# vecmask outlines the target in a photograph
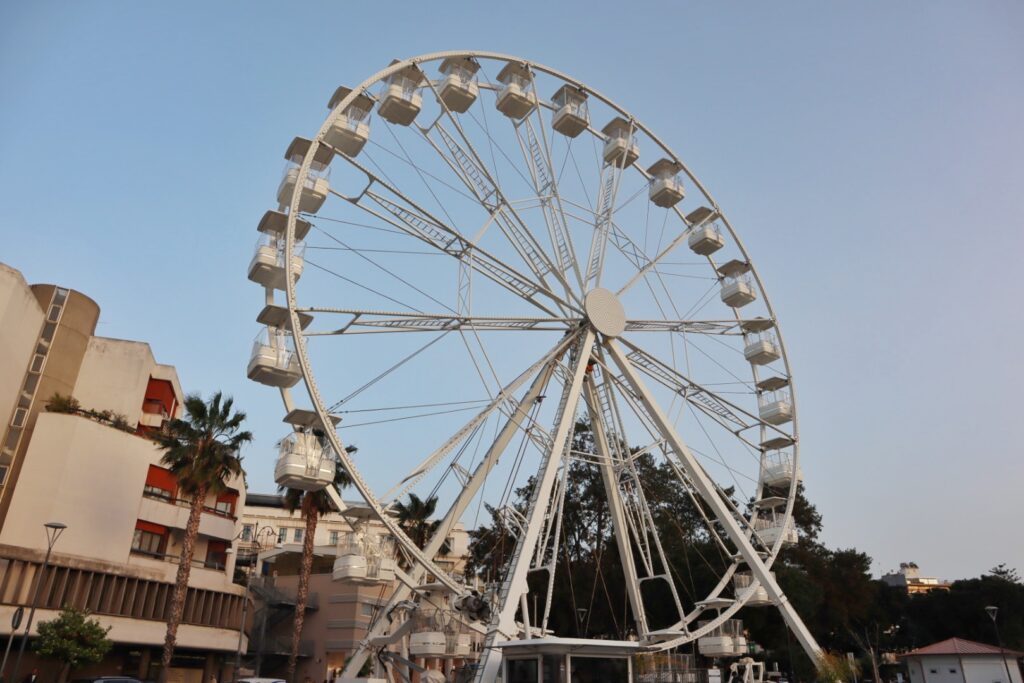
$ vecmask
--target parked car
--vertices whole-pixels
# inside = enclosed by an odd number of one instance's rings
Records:
[[[126,676],[100,676],[94,677],[73,679],[70,683],[143,683],[137,679]]]

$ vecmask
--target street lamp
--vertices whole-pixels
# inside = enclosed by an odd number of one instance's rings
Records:
[[[999,609],[998,606],[990,605],[985,607],[985,611],[991,620],[994,626],[1000,651],[1000,655],[1007,673],[1007,683],[1013,683],[1013,681],[1007,661],[1002,640],[997,621],[997,617]]]
[[[67,526],[59,522],[46,522],[44,526],[47,538],[47,551],[45,555],[43,564],[37,577],[31,601],[29,614],[19,647],[19,651],[14,664],[12,681],[19,681],[20,666],[29,637],[36,610],[39,593],[49,565],[52,549]],[[0,672],[2,672],[2,666],[0,666]]]

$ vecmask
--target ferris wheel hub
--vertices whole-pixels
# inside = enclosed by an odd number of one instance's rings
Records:
[[[625,329],[626,318],[624,308],[615,293],[603,288],[595,288],[586,294],[584,301],[584,310],[591,326],[602,335],[613,338],[620,336]]]

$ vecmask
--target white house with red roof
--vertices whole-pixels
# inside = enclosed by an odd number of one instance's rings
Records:
[[[900,655],[908,667],[911,683],[1022,683],[1021,662],[1024,653],[959,638],[950,638]]]

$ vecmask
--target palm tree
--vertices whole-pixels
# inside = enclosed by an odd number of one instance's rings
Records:
[[[393,509],[397,515],[399,524],[412,541],[421,549],[425,547],[440,525],[440,520],[430,520],[435,512],[438,500],[436,495],[429,496],[426,500],[420,499],[415,493],[410,493],[408,503],[398,502],[393,505]],[[439,554],[444,555],[450,553],[450,543],[446,540],[439,550]]]
[[[287,669],[287,680],[292,681],[294,677],[309,590],[309,580],[311,573],[314,551],[314,538],[319,518],[333,507],[326,490],[312,491],[287,488],[283,489],[284,495],[284,507],[290,513],[300,510],[306,524],[303,539],[303,550],[296,599],[291,649]],[[335,475],[332,484],[340,489],[352,485],[352,480],[346,471],[336,464]],[[324,445],[324,435],[315,429],[314,433]],[[345,451],[351,454],[357,451],[357,446],[348,446]]]
[[[243,473],[239,451],[241,446],[252,439],[251,432],[239,430],[246,416],[240,410],[232,414],[233,399],[216,392],[206,403],[198,393],[187,396],[184,403],[186,418],[171,420],[164,431],[155,435],[160,447],[164,452],[161,462],[176,476],[179,490],[191,500],[189,516],[183,540],[175,586],[167,619],[167,629],[161,663],[160,682],[166,683],[170,665],[176,643],[177,631],[182,618],[196,539],[207,494],[219,493],[226,489],[228,480]]]

